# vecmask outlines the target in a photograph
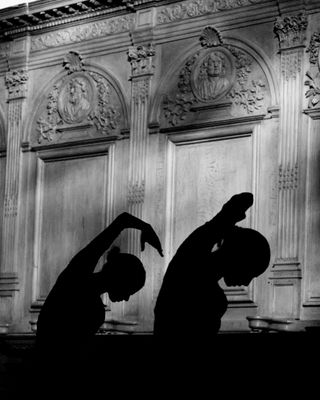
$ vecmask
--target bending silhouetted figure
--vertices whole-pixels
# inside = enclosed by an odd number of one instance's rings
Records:
[[[213,219],[196,229],[180,246],[167,268],[157,300],[154,312],[155,317],[154,330],[155,335],[184,335],[217,333],[220,329],[221,319],[227,309],[227,299],[218,282],[223,277],[227,286],[248,285],[252,279],[265,271],[268,266],[270,258],[270,247],[264,236],[252,229],[238,227],[234,225],[246,217],[245,212],[253,203],[253,195],[249,193],[242,193],[233,196]]]
[[[140,259],[131,254],[121,253],[118,248],[112,248],[108,255],[107,260],[100,272],[93,273],[100,258],[124,229],[133,228],[141,231],[141,250],[144,250],[145,243],[149,243],[162,255],[162,249],[158,237],[151,226],[143,221],[127,213],[122,213],[103,231],[75,256],[61,273],[45,301],[38,318],[36,340],[36,349],[39,359],[39,368],[44,368],[43,362],[46,366],[52,367],[51,372],[47,378],[52,379],[50,383],[58,382],[57,376],[62,372],[68,374],[68,368],[82,368],[86,362],[85,356],[88,344],[105,320],[105,308],[101,298],[102,293],[107,293],[112,302],[128,300],[131,295],[138,291],[144,286],[146,274]]]

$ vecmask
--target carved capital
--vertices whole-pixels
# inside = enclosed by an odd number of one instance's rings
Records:
[[[139,45],[130,47],[127,53],[128,55],[128,60],[131,64],[132,72],[132,78],[137,77],[143,75],[149,75],[153,73],[153,69],[154,67],[152,63],[152,58],[155,54],[155,50],[152,44],[150,44],[147,46]]]
[[[21,98],[26,96],[27,85],[26,84],[28,80],[28,73],[25,69],[22,69],[18,70],[14,70],[7,73],[5,77],[5,81],[8,92],[8,98],[9,100],[14,99]]]
[[[297,15],[281,17],[277,17],[274,27],[274,33],[278,36],[280,49],[284,49],[303,45],[306,38],[306,32],[308,21],[307,15],[303,11]]]

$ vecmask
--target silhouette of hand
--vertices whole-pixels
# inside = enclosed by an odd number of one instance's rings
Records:
[[[246,216],[245,211],[252,206],[254,199],[252,193],[246,192],[242,192],[244,193],[237,194],[231,197],[231,199],[226,203],[225,204],[222,209],[225,214],[232,220],[235,222],[238,222],[244,219],[245,219]]]
[[[144,251],[145,247],[145,243],[148,243],[158,251],[161,257],[162,256],[163,258],[163,253],[160,240],[159,239],[157,235],[151,226],[152,225],[146,224],[145,228],[142,230],[140,239],[141,245],[141,251]]]

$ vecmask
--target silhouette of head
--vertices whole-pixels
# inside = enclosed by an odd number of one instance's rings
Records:
[[[222,244],[218,251],[219,265],[221,272],[221,274],[227,286],[237,286],[242,285],[247,286],[253,278],[258,276],[266,270],[269,264],[270,258],[270,247],[268,242],[264,236],[255,230],[251,229],[234,226],[225,236]]]
[[[101,274],[103,274],[103,279],[106,283],[106,290],[111,301],[115,302],[117,301],[128,300],[130,296],[140,290],[144,285],[146,277],[146,272],[139,258],[131,254],[125,253],[120,253],[120,249],[117,247],[113,247],[109,252],[107,258],[107,262],[103,267]]]

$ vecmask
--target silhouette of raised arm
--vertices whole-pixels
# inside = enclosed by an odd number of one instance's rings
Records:
[[[151,225],[132,215],[126,212],[123,212],[106,228],[99,234],[85,247],[76,254],[71,261],[65,271],[69,271],[80,266],[81,270],[80,273],[86,273],[93,272],[98,261],[103,254],[111,245],[123,230],[128,228],[140,230],[141,232],[141,249],[143,252],[146,243],[148,243],[158,251],[161,256],[163,255],[160,241],[157,235]]]
[[[191,233],[178,249],[176,256],[190,257],[196,253],[198,254],[204,251],[211,251],[214,245],[219,243],[223,238],[224,235],[232,226],[246,217],[245,213],[249,207],[251,207],[253,203],[253,194],[246,192],[234,195],[227,203],[226,202],[219,213],[209,221],[204,224]]]

